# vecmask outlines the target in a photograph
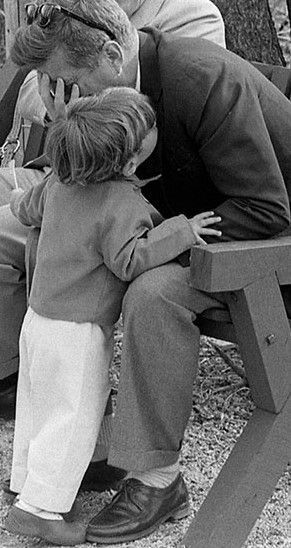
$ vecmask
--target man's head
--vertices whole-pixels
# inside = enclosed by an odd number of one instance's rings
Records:
[[[59,77],[63,78],[66,84],[77,83],[82,95],[93,94],[109,86],[128,85],[134,85],[136,76],[137,58],[137,33],[124,12],[114,0],[63,0],[58,4],[54,2],[44,2],[39,0],[36,4],[28,8],[30,16],[29,23],[18,30],[11,53],[12,60],[20,66],[26,66],[48,74],[52,82]]]
[[[97,96],[79,98],[68,107],[66,116],[59,118],[52,124],[48,134],[46,148],[53,170],[63,184],[78,184],[85,186],[89,184],[99,183],[105,180],[131,176],[135,171],[138,165],[150,155],[156,145],[157,133],[155,122],[155,113],[149,102],[148,98],[130,87],[107,88]]]

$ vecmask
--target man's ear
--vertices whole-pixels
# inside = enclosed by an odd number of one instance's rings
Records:
[[[137,158],[136,156],[132,156],[125,165],[122,170],[122,174],[126,177],[128,177],[132,176],[135,172],[137,168],[138,163],[137,162]]]
[[[122,47],[117,42],[110,40],[112,41],[105,42],[102,52],[107,58],[109,63],[112,67],[118,76],[119,75],[120,75],[122,71],[124,60],[124,55]]]

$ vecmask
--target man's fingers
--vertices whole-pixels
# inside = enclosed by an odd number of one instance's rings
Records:
[[[56,118],[65,118],[66,116],[65,92],[65,86],[64,81],[60,78],[58,78],[57,81],[55,92],[55,102],[54,100],[55,114]]]
[[[79,98],[80,94],[78,85],[77,84],[73,84],[72,89],[71,95],[69,103],[71,103],[71,101],[73,101]]]
[[[51,96],[50,80],[48,75],[39,72],[37,73],[38,83],[38,90],[41,97],[49,113],[53,108],[54,101],[52,95]]]

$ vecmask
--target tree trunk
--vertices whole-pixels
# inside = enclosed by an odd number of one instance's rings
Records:
[[[286,65],[284,57],[279,43],[268,2],[268,0],[212,0],[220,10],[225,23],[227,47],[242,57],[252,61],[258,61],[273,64]],[[287,0],[290,5],[291,0]]]

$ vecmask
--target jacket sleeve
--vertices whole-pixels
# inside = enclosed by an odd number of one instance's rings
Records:
[[[231,71],[227,64],[209,89],[208,94],[198,126],[193,132],[189,105],[182,105],[188,111],[187,130],[198,145],[200,155],[213,182],[221,194],[225,196],[225,201],[215,209],[215,213],[221,216],[222,220],[219,227],[222,232],[221,241],[225,240],[265,238],[276,235],[286,228],[290,221],[289,200],[283,176],[277,159],[283,152],[283,147],[280,124],[287,126],[291,137],[291,106],[288,100],[277,90],[270,85],[268,104],[262,108],[260,94],[261,80],[252,75],[252,70],[239,74],[239,69]],[[276,140],[276,152],[274,146]]]
[[[43,213],[47,189],[47,178],[45,180],[25,192],[17,190],[12,191],[10,203],[10,208],[14,216],[24,225],[29,226],[40,227],[42,222]]]
[[[105,264],[117,277],[125,281],[130,281],[147,270],[164,264],[174,259],[180,254],[189,249],[196,242],[190,223],[183,214],[164,221],[158,212],[143,198],[138,191],[133,191],[119,193],[113,191],[109,200],[110,206],[104,215],[104,227],[101,239],[102,252]]]

